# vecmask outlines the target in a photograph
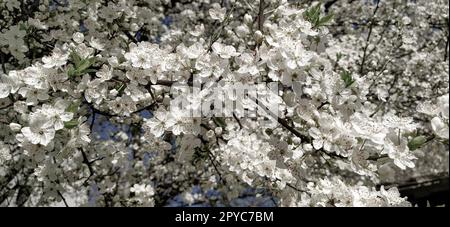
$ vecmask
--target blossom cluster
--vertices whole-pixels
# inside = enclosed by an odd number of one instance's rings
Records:
[[[230,205],[247,188],[263,188],[265,194],[273,198],[276,206],[411,206],[395,187],[375,187],[391,179],[392,173],[413,171],[421,161],[448,162],[448,150],[436,144],[448,144],[449,116],[448,86],[441,85],[448,75],[448,27],[432,27],[449,13],[434,10],[448,5],[448,1],[416,2],[394,1],[361,1],[350,6],[346,0],[323,5],[317,2],[306,5],[285,0],[247,1],[228,0],[172,1],[159,0],[111,1],[37,1],[29,7],[16,0],[1,2],[0,41],[1,66],[0,77],[0,184],[0,206],[166,206],[178,197],[188,205],[207,201],[209,205]],[[274,92],[264,98],[277,104],[276,113],[259,97],[239,97],[232,89],[232,84],[252,85],[278,84]],[[185,112],[201,112],[205,104],[230,101],[234,103],[227,116],[189,116]],[[422,150],[435,148],[440,156],[427,156]],[[263,109],[262,114],[248,116],[240,112]],[[174,98],[183,103],[185,109],[174,108]],[[29,14],[26,21],[16,16]],[[195,186],[200,193],[188,193]],[[414,6],[421,10],[409,14]],[[277,124],[262,124],[268,119]],[[348,9],[359,13],[349,16]],[[217,97],[217,88],[225,95]]]

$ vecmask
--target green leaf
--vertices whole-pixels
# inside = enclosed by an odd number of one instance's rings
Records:
[[[19,30],[27,30],[28,28],[26,24],[22,23],[19,25]]]
[[[96,60],[95,57],[91,57],[93,58],[84,59],[81,61],[79,67],[78,65],[76,71],[81,73],[82,74],[90,67],[94,64]]]
[[[320,13],[320,8],[321,4],[317,4],[317,5],[304,12],[304,15],[305,19],[309,21],[310,23],[315,24],[319,21]]]
[[[67,73],[69,77],[71,77],[75,76],[76,72],[73,66],[74,65],[69,65]]]
[[[352,77],[352,73],[348,71],[344,70],[340,75],[342,80],[344,81],[345,85],[346,88],[350,86],[355,82]]]
[[[323,17],[321,17],[321,11],[322,1],[318,4],[317,4],[304,12],[303,15],[306,20],[310,22],[313,26],[313,28],[318,28],[318,27],[326,25],[329,21],[330,22],[333,17],[333,14],[329,14]]]
[[[288,137],[287,139],[287,143],[291,145],[293,144],[293,140],[292,137]]]
[[[91,69],[87,69],[82,72],[84,73],[94,73],[98,71],[98,70],[90,68]]]
[[[96,72],[96,70],[92,69],[89,68],[94,65],[96,61],[96,58],[94,57],[83,59],[77,54],[75,50],[71,50],[73,51],[70,54],[70,58],[74,66],[69,66],[68,73],[70,77],[83,75],[83,74],[92,72]]]
[[[336,61],[340,61],[338,60],[342,59],[343,56],[342,53],[340,53],[340,52],[336,54]]]
[[[77,66],[79,66],[82,59],[81,58],[75,51],[72,51],[70,54],[71,61],[74,63],[77,68],[79,67]]]
[[[124,83],[120,85],[117,89],[117,90],[120,96],[121,95],[122,95],[126,87],[126,86]]]
[[[318,23],[318,26],[323,26],[332,20],[332,19],[334,15],[333,14],[329,14],[325,16],[320,19]]]
[[[418,136],[414,138],[410,141],[409,140],[408,146],[411,151],[413,151],[419,148],[424,144],[426,143],[427,139],[425,136]]]
[[[220,117],[216,117],[212,119],[214,120],[214,122],[221,127],[224,128],[226,127],[226,124],[224,119]]]
[[[73,120],[65,122],[64,123],[64,127],[68,129],[70,129],[74,128],[78,126],[78,120]]]
[[[74,102],[72,103],[68,106],[66,110],[67,112],[76,113],[78,109],[79,105],[79,104],[78,102]]]

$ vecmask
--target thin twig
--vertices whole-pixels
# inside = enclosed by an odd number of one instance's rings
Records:
[[[94,111],[92,111],[92,120],[90,124],[90,130],[92,134],[92,128],[93,130],[94,123],[96,119],[96,112]]]
[[[243,127],[240,121],[237,116],[236,116],[234,112],[233,111],[233,116],[234,118],[237,122],[241,130],[242,128],[243,130]]]
[[[303,192],[306,193],[306,191],[298,188],[288,183],[285,185],[288,186],[288,187],[293,189],[299,192]]]
[[[6,70],[5,63],[6,60],[5,59],[4,53],[1,51],[0,52],[0,61],[2,70],[4,74],[6,74]]]
[[[269,114],[272,118],[277,119],[278,124],[279,123],[289,131],[304,141],[308,143],[312,142],[311,141],[311,138],[302,134],[294,128],[291,126],[289,124],[286,120],[283,119],[278,117],[277,115],[273,113],[263,104],[258,100],[252,97],[248,97],[263,109],[264,111]]]
[[[226,181],[222,176],[222,175],[217,166],[215,163],[216,158],[213,156],[212,152],[208,150],[208,157],[210,160],[214,168],[218,175],[221,182],[225,185],[226,185]]]
[[[66,200],[62,194],[58,189],[57,192],[59,196],[60,196],[66,207],[70,207],[69,206]]]
[[[370,40],[372,33],[374,23],[375,15],[379,8],[379,4],[381,0],[378,0],[369,25],[369,30],[368,35],[366,39],[366,44],[363,50],[363,56],[362,61],[360,67],[360,74],[363,75],[364,71],[364,67],[366,60],[367,51],[370,41]]]

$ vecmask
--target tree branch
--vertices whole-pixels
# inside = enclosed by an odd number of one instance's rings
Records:
[[[60,196],[66,207],[69,207],[68,202],[67,204],[66,200],[62,194],[58,189],[57,191],[58,195]]]
[[[259,4],[258,21],[258,30],[262,32],[262,29],[264,21],[265,17],[264,19],[264,14],[265,4],[264,0],[260,0]]]
[[[363,56],[362,61],[360,67],[360,74],[363,75],[364,71],[364,67],[366,60],[367,51],[370,41],[370,40],[372,33],[374,22],[375,15],[379,8],[379,4],[381,0],[378,0],[372,16],[371,19],[371,21],[369,25],[369,30],[368,35],[366,39],[366,44],[363,50]]]

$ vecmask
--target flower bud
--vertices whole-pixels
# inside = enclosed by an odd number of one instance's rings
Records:
[[[135,32],[139,30],[139,25],[135,23],[132,23],[130,26],[131,31]]]
[[[253,19],[251,15],[247,14],[245,14],[244,19],[244,23],[248,25],[249,25],[253,23]]]
[[[75,34],[74,32],[72,39],[73,37],[74,42],[78,44],[82,43],[84,40],[84,35],[82,33],[78,32],[76,32]]]
[[[14,132],[16,132],[20,131],[21,127],[21,125],[16,123],[10,123],[9,125],[10,129]]]
[[[261,31],[257,30],[254,34],[254,37],[257,44],[262,43],[264,37]]]
[[[297,137],[293,137],[292,140],[294,144],[301,144],[301,139]]]
[[[223,131],[222,127],[216,127],[214,130],[217,135],[221,135]]]
[[[206,134],[206,137],[209,138],[213,138],[215,135],[213,130],[208,130]]]

